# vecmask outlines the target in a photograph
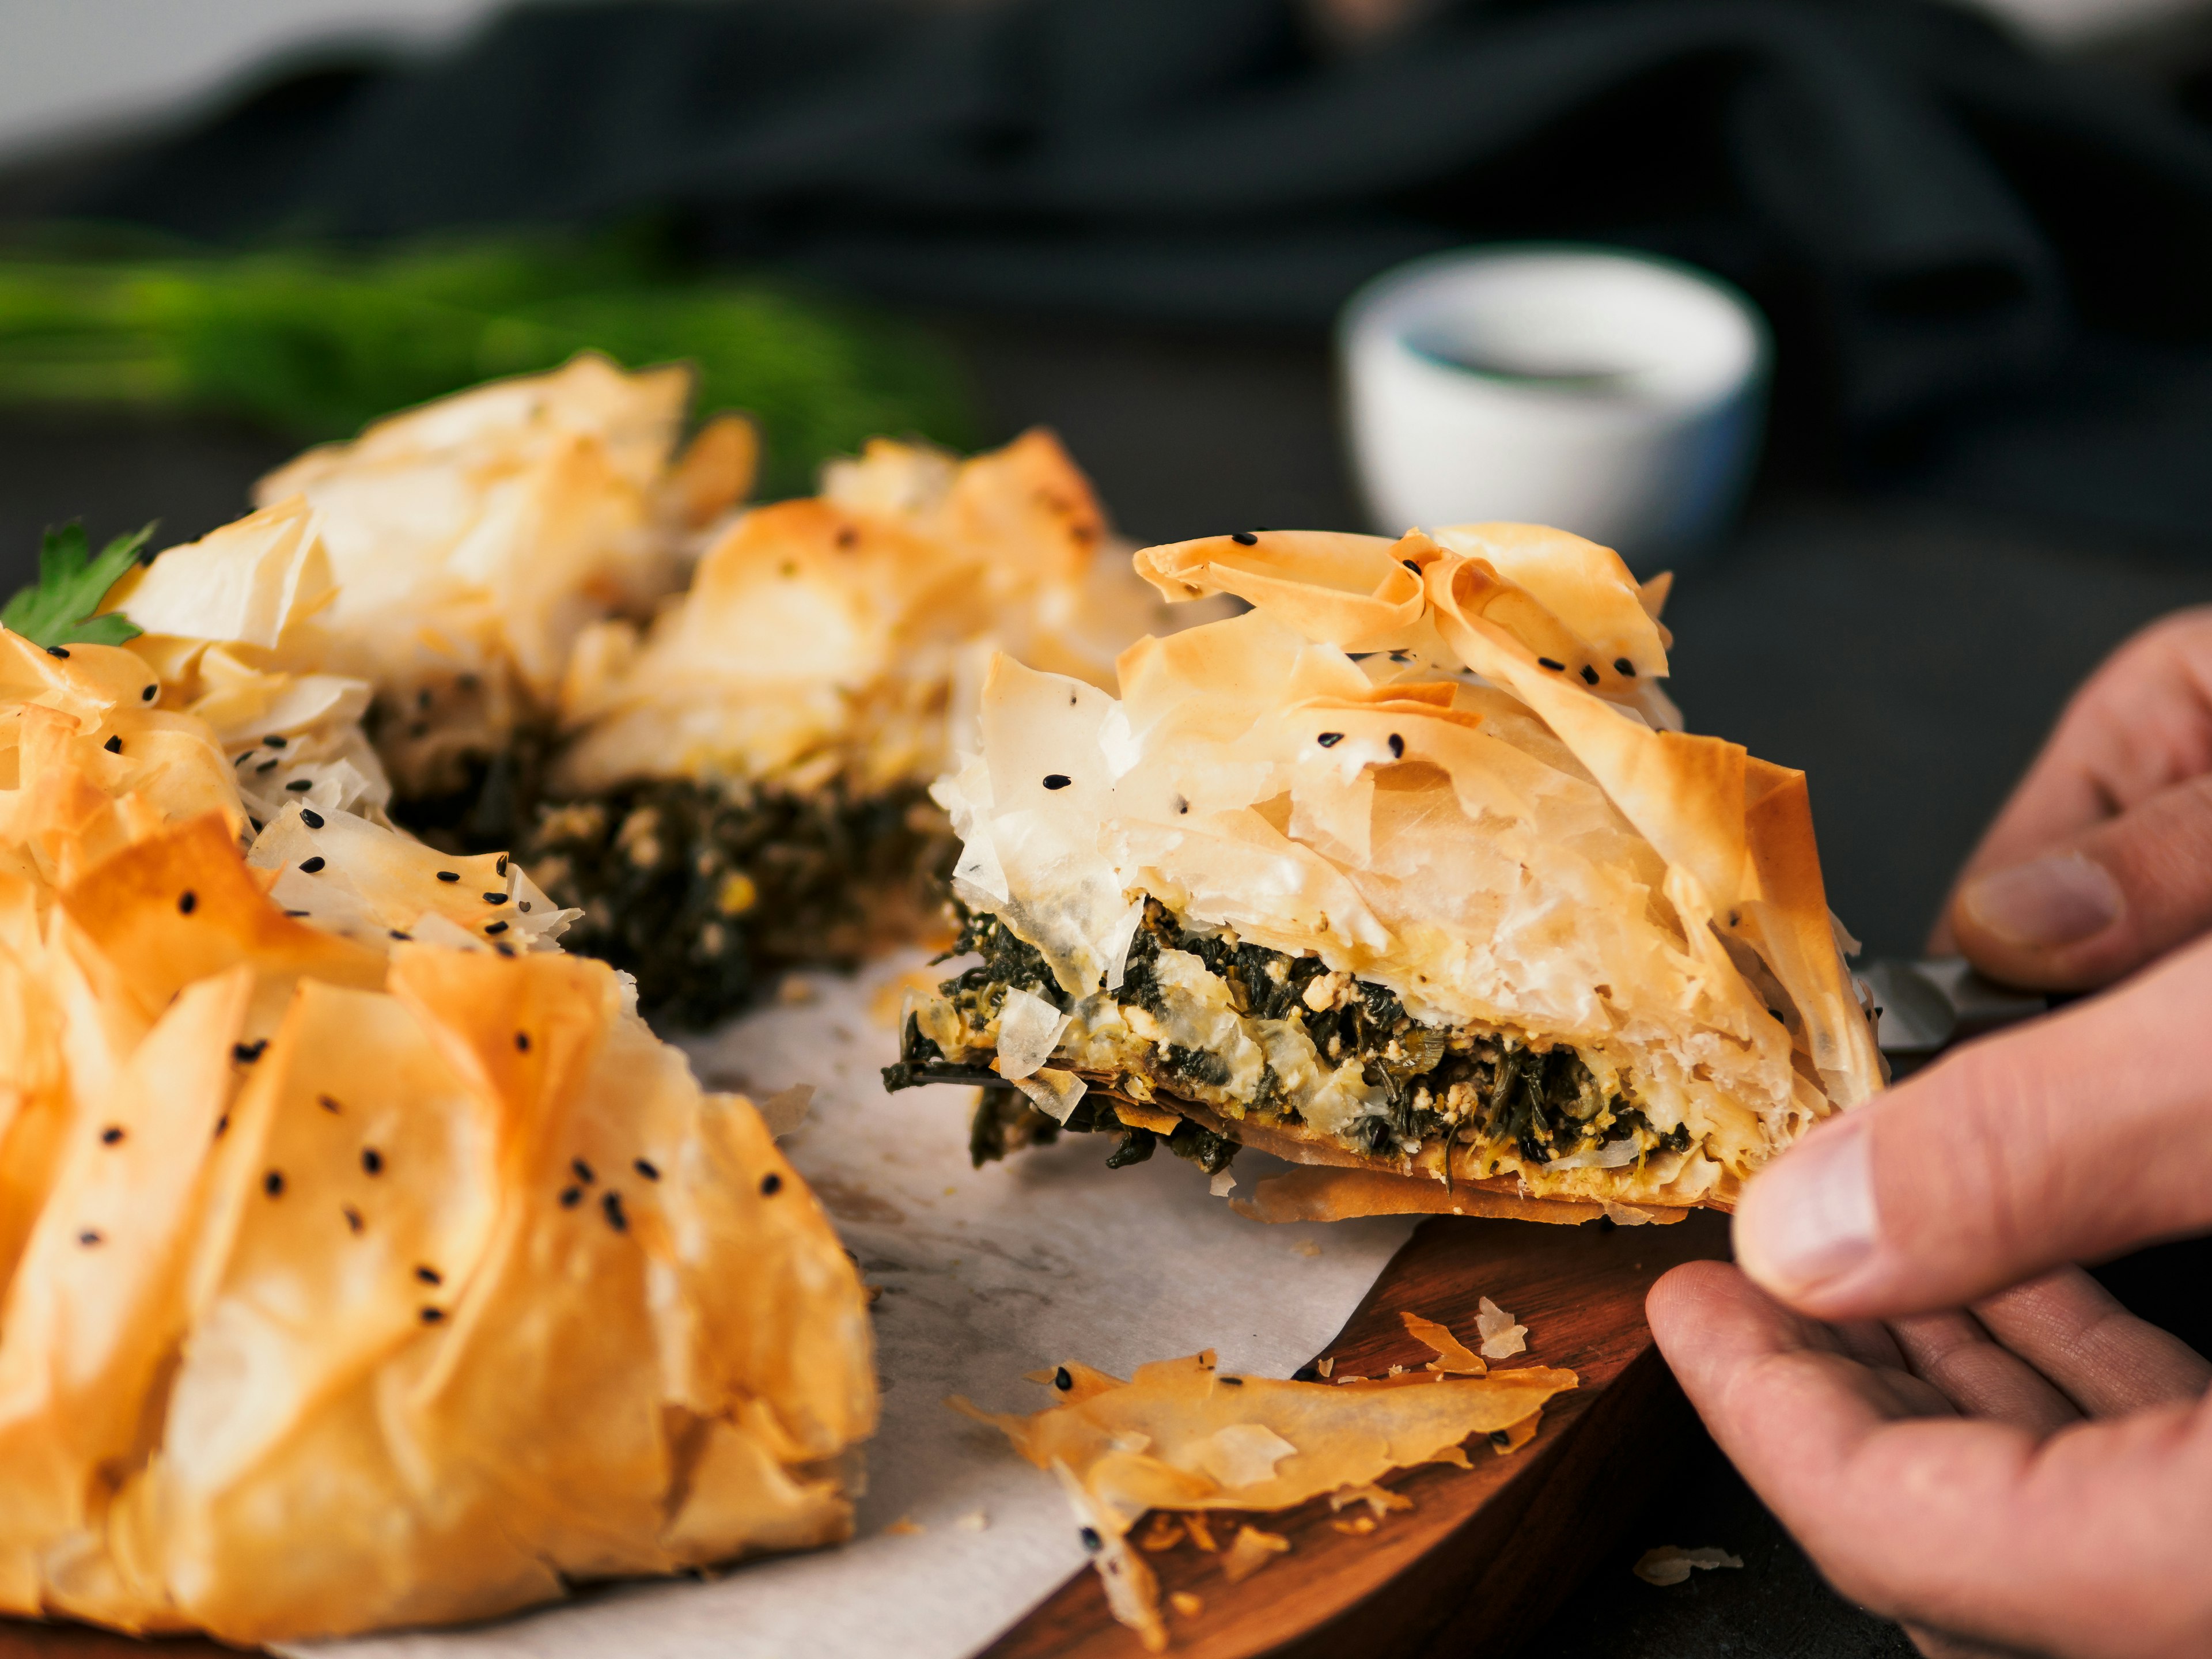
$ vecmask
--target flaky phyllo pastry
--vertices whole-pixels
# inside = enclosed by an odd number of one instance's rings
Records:
[[[510,749],[551,717],[572,645],[583,629],[614,613],[641,613],[683,581],[696,533],[742,497],[752,481],[752,429],[733,416],[712,422],[683,447],[693,377],[680,365],[629,373],[590,353],[555,371],[495,381],[375,422],[354,441],[312,449],[256,484],[255,505],[290,516],[312,511],[328,562],[328,599],[285,655],[289,668],[351,676],[373,687],[370,729],[403,798],[459,797],[472,808],[489,769],[509,788]],[[200,584],[164,554],[149,581],[161,593],[133,595],[124,609],[150,632],[163,632],[167,605],[191,603]]]
[[[1258,1206],[1272,1217],[1425,1208],[1496,1213],[1532,1199],[1572,1219],[1610,1204],[1668,1209],[1731,1202],[1745,1177],[1819,1118],[1863,1102],[1882,1080],[1872,1031],[1826,905],[1802,777],[1718,738],[1687,735],[1656,682],[1668,672],[1656,601],[1611,551],[1553,530],[1490,524],[1389,540],[1351,535],[1244,533],[1145,550],[1137,568],[1172,600],[1228,592],[1252,604],[1250,614],[1134,646],[1120,659],[1121,698],[1000,658],[983,695],[981,751],[938,787],[964,842],[954,882],[981,962],[914,1007],[892,1083],[991,1079],[975,1128],[978,1158],[1065,1127],[1120,1131],[1119,1158],[1147,1155],[1155,1138],[1217,1170],[1241,1144],[1352,1175],[1290,1177],[1301,1201]]]
[[[562,690],[562,744],[548,774],[549,809],[526,851],[549,891],[587,912],[577,944],[637,973],[647,1006],[701,1022],[730,1011],[769,973],[793,963],[852,962],[877,943],[908,937],[938,909],[951,850],[949,826],[926,793],[969,726],[989,656],[998,648],[1091,683],[1109,684],[1115,653],[1164,622],[1160,603],[1119,557],[1099,557],[1105,525],[1088,483],[1051,436],[1034,431],[1003,449],[962,461],[928,448],[877,440],[860,458],[826,467],[819,496],[751,507],[706,549],[688,591],[644,630],[613,619],[580,637]]]
[[[140,1632],[201,1628],[240,1644],[483,1616],[562,1595],[570,1581],[675,1570],[848,1534],[847,1460],[875,1413],[865,1296],[826,1219],[747,1101],[702,1093],[683,1058],[647,1030],[617,972],[558,949],[562,916],[504,855],[448,856],[380,823],[382,779],[352,720],[370,695],[362,682],[270,665],[317,599],[319,565],[282,512],[188,550],[202,609],[156,611],[171,631],[118,646],[0,641],[0,1613],[67,1615]]]

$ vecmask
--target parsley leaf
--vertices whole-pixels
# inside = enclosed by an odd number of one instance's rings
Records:
[[[40,550],[39,582],[17,592],[0,611],[0,625],[43,647],[77,643],[119,645],[143,631],[118,614],[94,615],[110,588],[131,566],[156,526],[150,523],[136,533],[113,538],[96,557],[89,557],[88,544],[81,523],[73,523],[46,532]]]

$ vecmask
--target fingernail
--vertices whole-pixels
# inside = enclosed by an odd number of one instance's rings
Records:
[[[1962,896],[1961,905],[1968,918],[1999,939],[2017,945],[2046,948],[2071,945],[2099,934],[2120,919],[2124,901],[2116,880],[2104,866],[2079,854],[2038,859],[1984,875],[1968,884]]]
[[[1878,1222],[1872,1186],[1869,1134],[1864,1119],[1852,1115],[1814,1133],[1748,1184],[1734,1220],[1733,1235],[1738,1263],[1754,1281],[1780,1296],[1791,1297],[1840,1276],[1866,1259],[1877,1242]]]

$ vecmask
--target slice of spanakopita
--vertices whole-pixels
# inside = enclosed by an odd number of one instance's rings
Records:
[[[1624,1205],[1644,1215],[1732,1203],[1746,1177],[1819,1119],[1864,1101],[1884,1079],[1869,1012],[1843,962],[1850,944],[1826,908],[1803,777],[1719,738],[1686,734],[1657,683],[1668,672],[1658,583],[1640,586],[1613,551],[1540,526],[1484,524],[1401,538],[1279,532],[1217,538],[1144,550],[1137,568],[1172,600],[1234,593],[1251,612],[1131,647],[1120,660],[1121,699],[1000,657],[983,693],[981,750],[937,787],[964,842],[955,881],[974,965],[911,1006],[892,1087],[938,1080],[988,1083],[973,1130],[977,1161],[1068,1127],[1117,1132],[1116,1160],[1146,1158],[1158,1140],[1217,1172],[1243,1144],[1317,1167],[1263,1186],[1255,1212],[1281,1218],[1425,1209],[1579,1220]]]

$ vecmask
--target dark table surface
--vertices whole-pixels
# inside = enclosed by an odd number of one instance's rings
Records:
[[[1674,691],[1693,728],[1720,732],[1808,773],[1832,905],[1875,953],[1916,951],[1954,869],[2080,678],[2130,631],[2175,607],[2212,602],[2212,549],[2147,548],[2067,526],[2014,522],[1912,501],[1786,490],[1755,500],[1735,544],[1679,580],[1667,620],[1676,632]],[[1327,350],[1310,339],[1165,335],[994,317],[936,319],[964,347],[989,429],[1001,436],[1039,421],[1058,428],[1127,534],[1157,541],[1254,525],[1356,527],[1361,518],[1335,436]],[[1703,1655],[1805,1659],[1911,1653],[1900,1632],[1840,1601],[1711,1447],[1700,1440],[1674,1477],[1647,1493],[1638,1469],[1622,1472],[1642,1508],[1618,1552],[1526,1645],[1554,1659]],[[216,423],[11,416],[0,420],[0,579],[10,587],[30,569],[40,527],[82,514],[95,538],[161,517],[163,545],[235,517],[252,479],[293,447],[270,434]],[[2108,1267],[2103,1276],[2137,1309],[2212,1350],[2202,1246],[2176,1244]],[[1664,1543],[1728,1547],[1747,1565],[1660,1589],[1633,1578],[1628,1566],[1644,1548]]]

